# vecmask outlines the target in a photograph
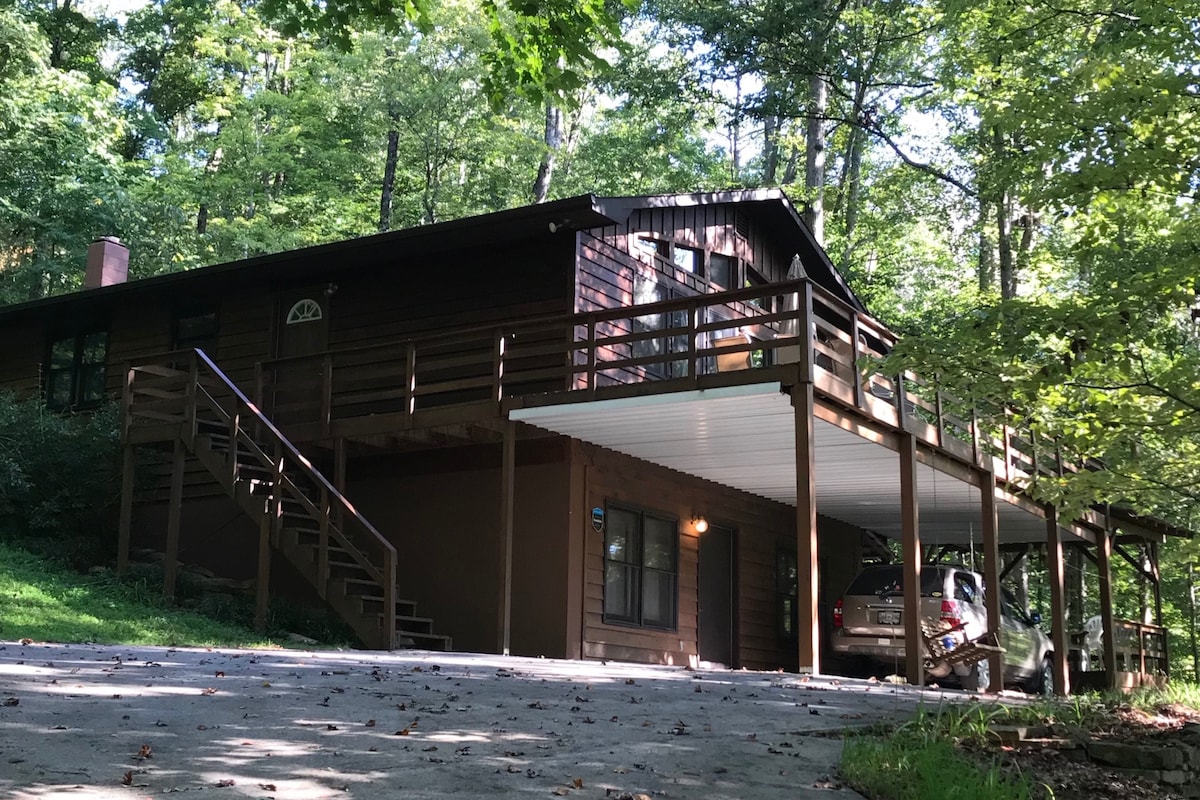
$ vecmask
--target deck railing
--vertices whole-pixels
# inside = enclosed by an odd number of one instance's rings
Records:
[[[1126,620],[1114,620],[1114,648],[1117,670],[1154,676],[1165,676],[1168,672],[1166,641],[1166,629],[1162,626]]]
[[[1000,478],[1012,482],[1059,474],[1066,468],[1054,445],[1009,424],[1006,413],[977,414],[940,389],[936,381],[912,374],[884,375],[877,366],[897,340],[885,327],[807,279],[731,291],[685,297],[655,303],[438,332],[366,346],[265,361],[258,365],[258,398],[265,412],[281,426],[304,426],[312,437],[329,436],[342,422],[372,418],[405,428],[422,413],[430,419],[465,405],[502,410],[504,403],[563,402],[780,379],[812,381],[819,395],[891,427],[906,430],[964,460],[995,471]]]

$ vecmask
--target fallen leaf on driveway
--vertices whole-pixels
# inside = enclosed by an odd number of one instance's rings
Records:
[[[269,783],[261,783],[258,788],[268,791],[276,791],[276,785]]]
[[[368,719],[365,724],[365,727],[375,727],[376,725],[376,720],[372,719]]]
[[[14,697],[8,697],[3,700],[2,705],[6,707],[12,707],[17,706],[20,702],[18,698]]]
[[[132,784],[133,774],[131,770],[127,770],[123,775],[121,781],[122,785],[129,786]]]
[[[213,687],[207,687],[201,691],[201,695],[213,695],[217,693],[217,689]]]
[[[142,759],[146,759],[151,758],[152,754],[152,748],[147,744],[142,744],[140,747],[136,757]]]
[[[220,788],[230,787],[235,785],[235,781],[232,779],[222,779],[217,781],[215,785]]]

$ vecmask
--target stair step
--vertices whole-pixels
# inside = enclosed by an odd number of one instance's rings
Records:
[[[335,591],[339,586],[345,596],[373,603],[376,609],[369,613],[376,616],[380,613],[382,606],[382,587],[374,581],[364,578],[337,578],[330,581],[331,591]],[[397,615],[417,617],[417,602],[410,600],[397,598],[396,603]]]
[[[318,506],[323,492],[319,477],[314,481],[307,471],[298,468],[283,471],[290,485],[282,494],[275,484],[276,466],[263,463],[260,453],[276,453],[279,447],[273,438],[264,442],[252,434],[248,440],[245,433],[256,430],[257,421],[249,420],[236,441],[230,439],[229,421],[201,416],[195,418],[196,439],[185,442],[191,451],[231,493],[243,510],[259,521],[277,509],[283,522],[275,545],[307,581],[326,590],[321,593],[369,647],[408,647],[447,651],[453,649],[450,635],[434,633],[434,618],[419,615],[416,601],[396,599],[394,631],[384,630],[384,588],[371,576],[372,572],[357,563],[349,550],[327,541],[327,574],[320,574],[320,543],[322,519],[310,512],[310,506]],[[339,530],[331,522],[330,536]]]
[[[411,648],[433,650],[447,652],[452,651],[452,640],[450,636],[442,634],[426,634],[397,631],[395,636],[397,649]]]

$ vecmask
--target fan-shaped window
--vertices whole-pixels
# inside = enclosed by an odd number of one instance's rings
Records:
[[[287,325],[318,321],[322,319],[323,315],[320,304],[313,300],[305,298],[298,301],[292,306],[287,315],[286,320]]]

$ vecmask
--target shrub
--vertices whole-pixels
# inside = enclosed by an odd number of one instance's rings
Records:
[[[38,552],[56,555],[83,566],[111,553],[120,494],[119,410],[113,402],[85,414],[61,414],[47,410],[39,400],[17,400],[10,394],[0,393],[0,527],[3,533]]]

